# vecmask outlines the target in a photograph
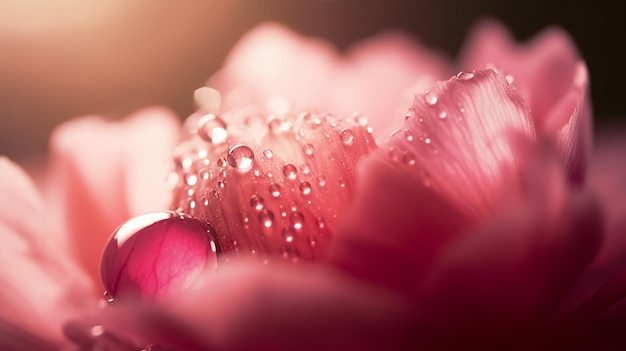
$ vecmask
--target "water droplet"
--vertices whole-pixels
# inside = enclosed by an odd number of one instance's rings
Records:
[[[270,149],[266,149],[263,151],[263,155],[268,159],[272,159],[273,155],[273,151]]]
[[[108,303],[113,303],[114,301],[113,296],[107,291],[105,291],[103,295],[104,300]]]
[[[457,79],[462,80],[469,80],[473,78],[475,76],[473,72],[461,71],[456,76]]]
[[[111,299],[130,298],[143,298],[149,300],[168,298],[186,289],[201,272],[208,268],[216,268],[220,249],[214,236],[215,232],[205,221],[176,212],[157,212],[138,216],[121,225],[114,233],[104,249],[101,264],[101,276],[103,284]],[[173,265],[177,267],[176,274],[170,274]],[[158,284],[154,283],[158,276]]]
[[[354,139],[354,132],[350,129],[346,128],[346,129],[341,130],[340,134],[340,138],[342,142],[345,145],[351,145]]]
[[[256,195],[252,195],[250,201],[250,206],[254,209],[258,211],[261,211],[264,207],[264,201],[263,197]]]
[[[228,164],[228,163],[226,159],[227,158],[221,157],[217,159],[216,163],[218,167],[223,168],[227,166]]]
[[[408,151],[403,155],[403,163],[409,166],[412,166],[416,164],[416,162],[414,154]]]
[[[305,144],[303,147],[303,151],[306,155],[311,156],[313,154],[314,150],[314,148],[312,144]]]
[[[300,168],[304,174],[309,174],[311,171],[310,165],[307,163],[305,163],[301,165]]]
[[[189,157],[184,157],[180,162],[183,169],[190,169],[193,164],[193,159]]]
[[[447,117],[447,112],[444,110],[440,110],[438,114],[438,117],[441,119],[446,119]]]
[[[291,124],[282,118],[276,117],[274,116],[270,121],[269,126],[273,133],[276,134],[281,134],[289,132],[291,128]]]
[[[389,147],[388,152],[390,158],[392,162],[397,162],[400,160],[401,156],[401,155],[397,149],[393,147]]]
[[[294,180],[297,176],[297,170],[295,166],[291,164],[285,164],[282,169],[284,176],[291,180]]]
[[[230,166],[241,172],[246,172],[251,169],[254,158],[254,154],[251,148],[245,145],[235,145],[230,149],[228,153],[228,157],[227,161]]]
[[[290,222],[293,228],[297,230],[301,230],[303,228],[304,224],[304,215],[300,212],[293,212],[290,216]]]
[[[432,140],[429,138],[425,138],[424,141],[424,143],[429,144],[430,144]]]
[[[395,137],[393,136],[400,135],[398,134],[402,131],[399,129],[395,129],[395,130],[391,132],[390,137]]]
[[[407,120],[415,116],[415,112],[413,108],[410,108],[407,112],[405,116],[405,120]]]
[[[327,180],[325,176],[321,175],[317,177],[319,187],[325,187],[327,183]]]
[[[304,181],[302,182],[301,182],[299,186],[300,190],[303,195],[308,195],[310,194],[312,190],[310,182]]]
[[[208,155],[208,150],[204,149],[199,149],[197,153],[197,155],[199,159],[203,159],[207,157]]]
[[[429,90],[427,90],[424,94],[423,96],[426,103],[427,104],[433,106],[438,103],[438,97],[435,92],[433,92]]]
[[[188,174],[186,177],[186,182],[188,186],[194,186],[197,182],[198,178],[196,174]]]
[[[362,127],[363,127],[367,126],[368,122],[367,118],[364,115],[356,113],[353,117],[354,122],[358,125]]]
[[[326,223],[323,217],[317,217],[315,222],[318,228],[320,229],[324,229],[326,227]]]
[[[279,184],[275,183],[271,183],[268,188],[271,195],[272,196],[276,198],[280,197],[281,193],[281,188]]]
[[[508,74],[504,76],[506,77],[505,78],[508,83],[509,84],[513,84],[514,80],[514,77],[512,75]]]
[[[412,133],[408,131],[405,132],[405,137],[408,142],[412,142],[414,139],[414,137]]]
[[[201,118],[198,122],[198,128],[197,132],[198,136],[204,140],[211,143],[216,144],[221,144],[225,142],[228,136],[227,131],[227,126],[225,122],[219,117],[213,114],[207,114]]]
[[[287,243],[291,243],[294,241],[295,233],[293,229],[289,227],[285,227],[284,229],[283,227],[282,234],[284,239]]]
[[[263,209],[259,214],[258,218],[263,227],[268,228],[270,228],[273,224],[274,220],[274,216],[273,212],[267,209]]]

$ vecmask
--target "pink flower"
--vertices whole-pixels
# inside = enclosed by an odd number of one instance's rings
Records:
[[[117,349],[397,349],[613,349],[623,344],[624,296],[624,189],[611,166],[622,156],[613,145],[589,163],[591,120],[587,70],[565,33],[550,29],[525,46],[517,46],[499,25],[487,22],[474,33],[459,64],[455,66],[395,33],[368,40],[343,57],[321,41],[302,38],[277,25],[263,25],[244,38],[209,84],[225,93],[221,109],[210,95],[183,127],[183,140],[175,150],[177,164],[173,197],[164,186],[165,170],[182,128],[171,113],[162,109],[143,110],[119,124],[92,117],[70,121],[59,128],[52,137],[52,177],[45,189],[47,207],[24,172],[8,160],[0,160],[0,237],[4,245],[0,275],[0,295],[7,304],[0,311],[0,347],[11,350],[92,348]],[[97,308],[100,254],[114,228],[129,218],[149,212],[166,210],[170,204],[209,222],[228,261],[200,274],[191,288],[153,302],[117,301],[113,307]],[[300,261],[315,260],[314,265],[288,263],[279,257]],[[378,148],[367,127],[377,130]],[[254,256],[272,261],[266,266]],[[355,110],[369,116],[369,124]],[[162,251],[165,261],[174,254]]]

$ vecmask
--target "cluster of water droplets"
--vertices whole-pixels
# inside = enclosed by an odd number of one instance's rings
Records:
[[[219,243],[226,261],[231,257],[242,253],[260,255],[265,261],[274,256],[280,256],[293,261],[311,261],[319,257],[329,241],[336,215],[333,201],[347,202],[354,191],[353,181],[345,181],[355,175],[358,158],[376,148],[366,117],[356,114],[347,118],[305,111],[282,115],[236,112],[229,114],[208,113],[187,122],[187,133],[176,151],[173,170],[168,177],[174,196],[171,209],[204,219],[217,229]]]
[[[424,165],[419,161],[419,154],[425,152],[437,155],[440,151],[442,144],[431,135],[432,128],[450,128],[445,123],[461,124],[465,123],[465,106],[459,101],[456,106],[443,105],[436,89],[430,89],[421,94],[416,95],[414,105],[410,107],[405,116],[405,122],[407,126],[392,133],[392,140],[400,137],[402,142],[393,142],[388,145],[388,157],[397,164],[409,167],[418,173],[424,184],[429,187],[432,183],[431,176],[426,168],[420,168]],[[476,77],[476,73],[471,71],[462,71],[451,77],[449,81],[460,83],[472,81]],[[418,104],[426,107],[419,112],[416,108]],[[506,80],[512,82],[512,77]],[[422,145],[415,144],[420,142]],[[439,84],[448,84],[444,82]]]

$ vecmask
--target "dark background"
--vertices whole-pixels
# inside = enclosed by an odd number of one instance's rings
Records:
[[[256,24],[269,20],[281,22],[304,34],[323,37],[343,50],[351,43],[388,29],[407,31],[428,46],[441,50],[454,58],[472,25],[484,17],[496,18],[507,25],[519,40],[525,40],[550,25],[560,25],[572,35],[589,67],[596,124],[602,126],[626,121],[626,109],[623,64],[626,60],[624,47],[625,21],[617,6],[597,1],[547,1],[529,0],[518,2],[487,0],[462,1],[356,0],[301,0],[129,1],[115,0],[77,9],[78,0],[63,0],[65,7],[41,9],[37,7],[6,11],[0,4],[0,153],[18,158],[45,153],[49,133],[55,125],[68,118],[93,113],[118,118],[140,107],[157,104],[168,106],[182,117],[192,112],[192,92],[219,68],[228,50],[241,35]]]

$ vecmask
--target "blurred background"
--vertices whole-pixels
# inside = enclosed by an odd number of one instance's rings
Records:
[[[119,118],[143,106],[167,105],[183,118],[193,110],[192,93],[220,66],[228,51],[241,35],[258,23],[271,20],[283,23],[304,34],[323,37],[343,50],[354,42],[385,30],[394,29],[409,33],[428,46],[455,57],[469,29],[481,18],[492,17],[504,22],[519,40],[525,40],[549,25],[559,25],[571,33],[590,69],[593,101],[597,124],[601,126],[626,120],[626,106],[621,65],[626,59],[623,36],[626,32],[622,13],[613,5],[606,5],[599,1],[567,1],[529,0],[518,2],[487,0],[227,0],[133,0],[55,0],[3,0],[0,4],[0,153],[18,160],[45,153],[49,134],[53,127],[65,119],[87,114],[99,114]]]

